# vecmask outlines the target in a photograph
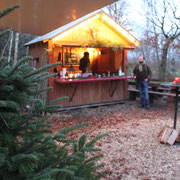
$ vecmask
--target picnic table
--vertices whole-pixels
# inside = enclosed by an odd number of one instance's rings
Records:
[[[177,119],[178,104],[179,98],[179,92],[180,94],[179,89],[180,85],[177,85],[171,82],[172,83],[162,83],[161,85],[165,87],[169,87],[173,89],[175,89],[176,92],[175,105],[174,120],[174,127],[173,125],[174,129],[176,129]]]
[[[176,97],[176,95],[174,91],[174,88],[173,88],[169,86],[164,86],[161,84],[169,84],[169,82],[163,82],[163,83],[159,81],[150,81],[148,85],[149,86],[149,90],[148,91],[149,95],[150,103],[153,104],[154,98],[157,96],[161,96]],[[135,80],[129,79],[128,82],[129,88],[128,86],[129,97],[131,100],[135,100],[137,95],[139,94],[139,91],[136,85],[136,84]]]

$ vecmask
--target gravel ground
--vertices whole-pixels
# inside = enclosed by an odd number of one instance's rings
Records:
[[[82,133],[86,133],[89,139],[103,133],[107,133],[110,135],[102,139],[97,144],[102,150],[104,158],[100,161],[104,163],[105,167],[110,173],[104,180],[180,180],[180,146],[176,145],[171,146],[166,144],[161,144],[158,139],[157,136],[163,127],[167,125],[171,127],[173,126],[174,110],[174,105],[175,104],[158,100],[149,110],[139,107],[138,101],[128,102],[122,104],[110,106],[106,106],[95,108],[90,108],[80,109],[53,115],[49,121],[53,125],[52,129],[54,133],[58,131],[62,128],[71,126],[81,122],[89,121],[90,126],[71,133],[71,137],[78,137],[82,135]],[[180,127],[180,117],[177,118],[177,131]],[[179,112],[180,114],[180,107]]]

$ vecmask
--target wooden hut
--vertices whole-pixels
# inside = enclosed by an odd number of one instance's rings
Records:
[[[140,44],[136,39],[101,10],[98,10],[72,22],[57,29],[49,33],[39,37],[27,43],[29,47],[29,54],[34,57],[33,66],[38,68],[48,63],[62,62],[64,68],[68,71],[69,68],[72,64],[76,73],[82,73],[79,69],[79,62],[82,57],[84,52],[88,51],[90,55],[90,67],[93,76],[84,78],[80,77],[78,78],[66,80],[62,77],[49,78],[49,86],[53,86],[53,90],[49,92],[48,100],[52,100],[58,98],[58,97],[69,96],[69,100],[60,102],[64,107],[113,102],[122,101],[127,99],[127,79],[132,78],[127,76],[127,55],[128,49],[132,49]],[[122,77],[118,75],[120,66],[124,74]],[[62,65],[56,68],[58,73],[62,72]],[[49,72],[53,72],[52,68]]]

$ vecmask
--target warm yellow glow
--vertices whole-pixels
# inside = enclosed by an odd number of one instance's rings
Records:
[[[72,79],[74,75],[73,74],[69,74],[69,78]]]
[[[101,51],[99,51],[99,55],[101,55]]]
[[[87,48],[86,50],[89,54],[89,56],[90,60],[98,56],[99,50],[95,48]]]
[[[95,15],[95,16],[91,18],[86,20],[87,21],[84,21],[79,24],[75,26],[70,29],[66,30],[66,31],[59,35],[54,38],[53,37],[53,41],[57,41],[61,38],[73,31],[76,30],[76,29],[81,27],[85,25],[90,23],[92,21],[99,18],[100,14],[99,14]]]
[[[94,55],[97,56],[98,54],[97,50],[96,52],[95,50]]]
[[[110,18],[106,15],[104,14],[102,14],[102,19],[103,19],[109,23],[116,29],[123,34],[126,38],[132,42],[137,46],[139,45],[139,42],[132,36],[124,29]]]

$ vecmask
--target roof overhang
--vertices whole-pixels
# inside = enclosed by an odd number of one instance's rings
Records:
[[[78,28],[83,27],[81,26],[86,26],[96,19],[102,19],[104,23],[105,22],[110,26],[112,27],[114,31],[116,31],[119,35],[120,36],[126,39],[127,42],[129,42],[129,46],[127,47],[132,47],[134,48],[140,44],[130,33],[123,28],[113,20],[102,10],[98,10],[89,14],[63,26],[42,36],[40,36],[36,38],[25,44],[25,45],[29,45],[43,41],[44,43],[48,41],[48,40],[52,40],[55,43],[63,37],[70,33],[70,32],[74,31]],[[124,48],[127,46],[123,46]]]
[[[20,8],[16,9],[12,12],[6,16],[0,19],[0,29],[12,28],[15,32],[16,31],[23,33],[27,33],[31,34],[42,35],[47,33],[70,22],[98,9],[105,7],[105,6],[118,0],[92,0],[88,1],[80,0],[0,0],[0,12],[7,8],[13,6],[11,5],[19,4]]]

